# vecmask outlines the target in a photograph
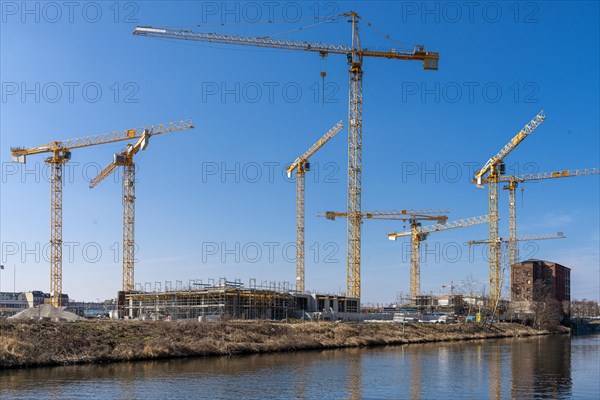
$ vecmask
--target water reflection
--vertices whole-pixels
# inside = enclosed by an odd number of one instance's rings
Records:
[[[497,343],[490,343],[489,364],[489,398],[492,399],[498,400],[502,398],[502,379],[501,356],[501,345]]]
[[[598,353],[600,341],[581,339],[578,345],[573,345],[569,336],[548,337],[471,342],[442,343],[368,349],[354,349],[230,357],[42,368],[0,371],[0,399],[48,398],[53,399],[132,399],[165,398],[171,399],[206,398],[240,399],[245,398],[268,399],[292,398],[301,399],[362,399],[381,398],[396,399],[489,398],[494,399],[571,398],[575,387],[584,396],[598,393]],[[572,369],[572,358],[578,362],[577,376]]]
[[[411,379],[410,384],[411,400],[417,400],[421,398],[421,366],[420,357],[417,356],[417,353],[413,353],[411,359]]]
[[[295,397],[296,399],[305,400],[305,393],[307,381],[307,370],[306,365],[302,364],[297,367],[296,372],[296,376]]]
[[[515,399],[529,399],[535,396],[547,398],[563,398],[570,397],[572,393],[571,360],[571,337],[564,335],[545,338],[534,338],[523,340],[515,340],[511,346],[512,362],[511,397]],[[596,346],[595,352],[599,351]]]
[[[361,366],[361,358],[359,354],[355,354],[348,360],[347,385],[348,400],[360,400],[362,397]]]

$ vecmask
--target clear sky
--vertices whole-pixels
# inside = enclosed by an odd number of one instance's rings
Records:
[[[84,3],[2,2],[1,49],[1,196],[2,290],[12,290],[16,269],[16,290],[49,290],[49,264],[44,253],[49,239],[49,186],[44,154],[30,157],[25,167],[10,163],[10,146],[36,146],[52,141],[192,117],[197,129],[152,138],[146,151],[137,154],[136,240],[138,244],[136,283],[227,277],[268,281],[294,281],[295,201],[294,182],[284,177],[283,168],[339,120],[347,121],[347,64],[344,56],[330,55],[324,62],[314,53],[172,41],[132,36],[136,24],[336,43],[350,41],[350,27],[344,19],[315,26],[315,19],[354,9],[362,16],[361,37],[363,47],[404,50],[421,43],[440,54],[439,71],[423,71],[420,62],[367,58],[364,63],[363,210],[450,208],[449,220],[487,214],[487,192],[469,183],[475,168],[495,154],[543,108],[548,119],[505,160],[510,174],[599,166],[599,2],[248,2],[150,2]],[[88,181],[124,147],[125,142],[73,151],[64,189],[64,235],[63,291],[79,301],[112,298],[121,285],[121,187],[118,174],[91,190]],[[529,183],[518,194],[518,235],[565,232],[567,239],[523,244],[521,255],[554,261],[572,268],[572,298],[600,299],[599,176]],[[314,156],[306,181],[306,289],[333,292],[345,291],[346,221],[317,218],[318,211],[346,209],[347,132],[345,128]],[[362,239],[362,302],[392,303],[398,293],[409,290],[408,239],[390,242],[385,233],[409,228],[401,222],[364,221]],[[469,251],[466,240],[487,238],[486,224],[431,234],[423,249],[422,291],[440,293],[443,286],[473,276],[482,286],[488,283],[488,269],[482,246]],[[500,190],[500,235],[508,236],[507,192]],[[320,71],[327,72],[323,88]]]

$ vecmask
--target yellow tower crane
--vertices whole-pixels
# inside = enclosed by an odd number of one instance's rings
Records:
[[[418,45],[411,51],[399,51],[392,49],[384,51],[370,50],[361,47],[359,32],[359,23],[362,19],[356,12],[352,11],[339,16],[347,19],[351,24],[351,44],[326,44],[318,42],[273,39],[267,36],[258,37],[168,29],[159,27],[137,26],[132,34],[159,38],[256,47],[315,52],[322,57],[332,54],[344,55],[349,66],[349,101],[348,124],[348,190],[347,263],[347,296],[360,298],[361,286],[360,276],[361,242],[362,156],[362,105],[363,101],[362,86],[363,72],[362,68],[363,58],[370,57],[400,60],[411,60],[422,61],[424,70],[438,70],[439,52],[426,51],[423,45]],[[320,23],[330,22],[329,19]],[[373,25],[363,20],[369,26]]]
[[[146,127],[126,130],[122,132],[114,132],[72,139],[54,141],[34,148],[16,147],[11,148],[12,162],[25,163],[27,156],[44,153],[52,153],[45,161],[50,167],[51,200],[50,207],[50,284],[51,304],[56,307],[60,307],[62,299],[62,207],[63,165],[71,159],[71,150],[86,147],[140,138],[146,130],[154,134],[159,134],[184,129],[190,125],[191,121],[179,121],[153,125]]]
[[[509,255],[510,265],[518,262],[517,231],[516,208],[516,189],[519,183],[559,178],[565,178],[600,174],[600,168],[589,168],[585,169],[579,169],[545,172],[535,173],[513,176],[504,175],[499,178],[499,182],[507,182],[503,189],[508,190],[509,216]]]
[[[310,171],[310,167],[309,158],[339,132],[343,129],[343,122],[339,121],[302,155],[298,157],[291,165],[286,168],[286,173],[290,179],[295,169],[296,172],[296,290],[302,294],[305,289],[305,252],[304,231],[305,209],[304,205],[305,191],[305,172]]]
[[[377,210],[364,212],[362,214],[362,220],[368,219],[385,220],[394,220],[409,221],[411,225],[411,228],[422,225],[417,221],[437,221],[440,225],[446,222],[448,217],[440,214],[449,213],[449,210],[435,210],[431,209],[425,210],[416,210],[403,210],[381,211]],[[411,288],[415,287],[418,292],[420,284],[420,273],[418,264],[411,263],[410,278],[410,286]],[[324,213],[320,213],[319,216],[324,217],[330,220],[335,220],[336,217],[347,217],[347,213],[339,212],[329,211]]]
[[[91,188],[96,186],[112,173],[120,166],[123,166],[122,185],[123,222],[122,231],[122,291],[126,292],[130,292],[134,290],[135,232],[135,165],[133,161],[134,155],[141,150],[145,150],[149,142],[150,137],[156,134],[145,128],[143,134],[135,144],[128,144],[124,151],[114,155],[113,161],[104,168],[91,182],[89,186]],[[194,129],[193,125],[182,126],[179,130]]]
[[[413,300],[420,294],[420,246],[422,241],[426,240],[428,235],[434,232],[458,228],[480,224],[488,222],[488,215],[479,216],[433,225],[423,227],[420,223],[411,223],[411,230],[406,232],[396,233],[388,233],[389,240],[395,240],[399,237],[411,236],[410,260],[411,270],[411,278],[410,295]]]
[[[501,175],[505,174],[505,166],[503,162],[504,158],[511,152],[544,121],[546,118],[542,110],[522,129],[494,156],[488,160],[484,166],[476,172],[474,181],[480,188],[484,180],[488,185],[488,209],[489,223],[488,225],[490,245],[488,249],[489,254],[490,298],[492,307],[495,307],[500,295],[500,289],[499,285],[500,275],[500,249],[498,239],[499,232],[498,225],[499,216],[498,209],[498,184]]]

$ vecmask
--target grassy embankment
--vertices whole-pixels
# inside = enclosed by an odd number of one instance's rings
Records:
[[[438,341],[466,340],[547,334],[549,331],[542,331],[516,324],[500,323],[491,326],[475,324],[462,325],[407,324],[404,329],[401,324],[355,323],[306,323],[290,324],[271,322],[249,322],[187,323],[136,321],[84,321],[72,323],[40,321],[0,321],[0,368],[83,363],[91,363],[201,356],[212,356],[305,350],[433,342]]]

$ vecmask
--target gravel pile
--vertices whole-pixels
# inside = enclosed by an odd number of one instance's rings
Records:
[[[13,316],[9,317],[9,319],[30,320],[49,319],[53,321],[65,321],[69,322],[73,321],[82,320],[83,318],[73,313],[64,310],[65,307],[57,308],[49,304],[43,304],[22,311]]]

